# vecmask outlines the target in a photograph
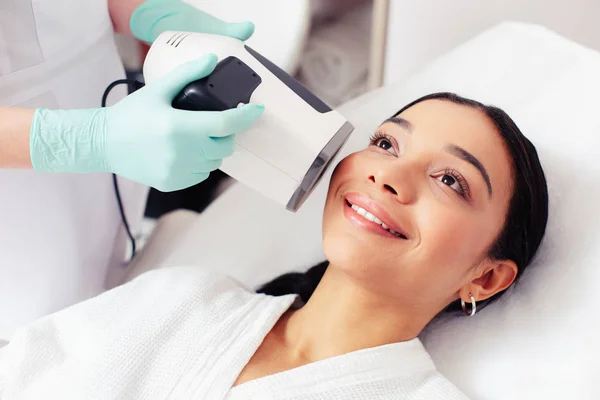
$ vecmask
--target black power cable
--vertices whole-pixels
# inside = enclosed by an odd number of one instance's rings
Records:
[[[132,234],[131,230],[126,217],[118,185],[117,176],[114,174],[112,174],[113,184],[114,189],[116,198],[118,204],[121,217],[123,225],[130,240],[132,248],[132,254],[131,252],[130,262],[136,254],[136,244],[135,239]],[[134,91],[144,86],[144,84],[135,80],[127,79],[120,79],[113,82],[106,88],[101,101],[101,107],[106,107],[107,98],[111,90],[115,87],[121,84],[129,84],[134,87]]]

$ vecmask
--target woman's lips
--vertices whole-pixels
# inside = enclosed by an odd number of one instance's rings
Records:
[[[370,232],[386,237],[398,239],[408,239],[405,231],[400,228],[398,223],[390,217],[386,210],[381,206],[368,197],[359,193],[348,193],[344,199],[344,215],[348,220],[357,226]],[[364,210],[373,216],[372,217],[366,217]],[[355,210],[352,205],[359,208],[359,210]],[[379,222],[383,223],[387,228],[383,227]],[[376,221],[372,221],[373,217],[375,217]]]

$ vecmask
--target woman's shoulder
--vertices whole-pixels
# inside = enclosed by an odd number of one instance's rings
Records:
[[[195,266],[183,266],[181,267],[167,267],[147,272],[122,285],[116,287],[97,296],[44,317],[18,330],[11,341],[12,346],[19,342],[42,341],[49,345],[53,343],[57,345],[66,338],[78,337],[87,342],[93,342],[96,348],[109,347],[128,335],[141,342],[154,340],[151,334],[159,332],[168,325],[169,329],[185,328],[191,319],[203,324],[219,320],[225,315],[234,315],[245,306],[256,307],[261,295],[252,292],[233,279],[219,272]]]
[[[245,304],[251,303],[259,295],[251,291],[229,276],[220,272],[196,266],[183,266],[179,267],[166,267],[147,272],[130,281],[94,297],[44,317],[17,331],[16,338],[36,330],[55,329],[66,331],[77,331],[93,337],[99,332],[116,331],[126,331],[147,326],[165,323],[159,321],[184,321],[192,314],[196,318],[211,317],[207,314],[234,312]]]
[[[231,309],[246,304],[259,295],[232,277],[218,270],[194,265],[165,267],[149,271],[114,289],[101,295],[98,301],[104,303],[108,302],[133,309],[147,309],[149,305],[160,299],[161,308],[167,313],[171,310],[176,310],[187,305],[194,308],[194,312],[198,313],[207,308],[213,308],[217,304],[227,309]]]
[[[204,292],[210,295],[211,291],[205,289],[218,289],[219,292],[234,291],[246,292],[251,293],[252,291],[240,282],[229,275],[218,270],[195,265],[178,266],[164,267],[149,271],[114,289],[127,291],[132,290],[159,290],[157,291],[180,289]]]
[[[31,379],[27,374],[32,371],[46,379],[38,379],[32,384],[51,382],[58,388],[57,377],[67,381],[76,376],[80,378],[79,389],[96,386],[98,377],[110,377],[109,386],[127,384],[141,370],[143,376],[156,376],[156,381],[173,375],[174,365],[183,373],[192,369],[195,361],[225,340],[239,338],[245,331],[232,329],[243,322],[249,325],[255,324],[253,317],[267,313],[274,314],[282,305],[249,290],[225,274],[197,266],[167,267],[147,272],[124,284],[95,297],[48,316],[17,331],[9,344],[0,350],[0,387],[2,386],[3,370],[16,372],[10,374],[11,382],[21,383]]]

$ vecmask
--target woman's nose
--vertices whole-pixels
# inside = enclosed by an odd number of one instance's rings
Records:
[[[398,201],[404,204],[408,204],[415,201],[415,191],[414,184],[408,175],[398,173],[393,175],[386,171],[379,171],[379,173],[369,175],[369,181],[376,185],[379,189],[394,197]]]

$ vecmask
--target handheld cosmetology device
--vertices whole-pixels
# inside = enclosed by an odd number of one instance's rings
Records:
[[[214,71],[208,76],[187,85],[173,100],[173,107],[188,110],[221,111],[252,102],[265,104],[265,111],[250,128],[238,134],[233,155],[224,159],[220,169],[225,173],[284,206],[295,213],[313,190],[334,157],[346,142],[354,127],[341,115],[333,110],[288,74],[239,40],[224,36],[210,34],[168,31],[161,34],[153,43],[142,66],[146,85],[183,63],[196,59],[206,53],[215,53],[219,61]]]

